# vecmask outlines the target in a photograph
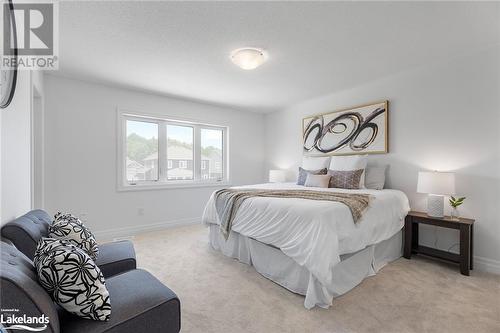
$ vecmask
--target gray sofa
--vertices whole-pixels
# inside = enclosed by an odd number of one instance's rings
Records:
[[[16,247],[32,261],[38,241],[43,237],[47,237],[48,227],[53,222],[48,213],[43,210],[34,210],[4,225],[1,229],[1,236],[6,239],[10,240]],[[96,262],[105,277],[109,277],[136,268],[136,259],[133,244],[129,241],[121,241],[119,242],[104,243],[99,245],[99,254]]]
[[[1,231],[2,239],[0,243],[0,303],[3,309],[18,309],[16,316],[38,317],[43,314],[49,317],[48,328],[42,332],[57,333],[96,333],[107,332],[111,333],[164,332],[180,332],[180,302],[175,293],[146,271],[135,268],[135,255],[132,244],[128,242],[110,243],[102,253],[100,246],[101,268],[107,270],[106,286],[110,294],[112,311],[110,321],[101,322],[80,318],[61,309],[38,283],[35,269],[30,258],[26,253],[32,256],[31,250],[36,238],[44,235],[44,223],[49,223],[48,216],[44,211],[33,211],[18,219],[5,225]],[[18,244],[24,251],[17,249]],[[4,317],[10,314],[3,312]]]

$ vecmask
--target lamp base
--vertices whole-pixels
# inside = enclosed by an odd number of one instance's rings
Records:
[[[428,195],[427,204],[427,208],[428,212],[426,213],[430,216],[435,217],[444,217],[444,196],[442,195],[434,195],[430,194]]]

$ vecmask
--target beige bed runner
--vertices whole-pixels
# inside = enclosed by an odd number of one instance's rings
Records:
[[[343,203],[349,208],[352,214],[355,224],[361,219],[362,215],[368,207],[372,196],[368,194],[329,192],[309,190],[274,190],[252,189],[223,189],[215,192],[215,203],[217,214],[221,223],[221,232],[227,240],[232,227],[233,220],[242,202],[246,199],[254,197],[294,198],[323,201],[331,201]]]

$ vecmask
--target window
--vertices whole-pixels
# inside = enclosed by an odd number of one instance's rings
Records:
[[[223,137],[224,133],[222,129],[206,128],[201,128],[201,158],[208,161],[208,168],[207,179],[219,181],[223,179],[223,170],[222,166],[223,156]]]
[[[194,147],[193,143],[194,139],[194,128],[190,126],[183,126],[167,124],[167,161],[178,161],[178,165],[171,168],[167,171],[167,180],[193,180],[194,176],[194,166],[193,162],[194,158]]]
[[[124,125],[120,127],[120,148],[123,163],[119,173],[120,187],[125,188],[136,186],[171,186],[189,186],[227,181],[227,127],[167,119],[162,119],[124,113],[119,113],[119,121]]]
[[[126,171],[126,179],[131,182],[139,180],[150,181],[155,181],[159,179],[158,162],[158,124],[149,122],[139,121],[127,121],[127,138]]]

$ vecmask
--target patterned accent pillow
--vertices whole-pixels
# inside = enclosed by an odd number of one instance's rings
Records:
[[[38,243],[35,253],[34,262],[40,284],[49,294],[54,301],[67,311],[80,317],[100,321],[108,321],[111,314],[111,306],[109,293],[106,287],[104,278],[99,268],[87,254],[68,240],[47,238],[42,238]]]
[[[70,213],[63,213],[59,211],[54,215],[54,223],[64,220],[75,222],[81,224],[83,224],[81,220],[76,216]]]
[[[305,185],[305,184],[307,177],[308,174],[319,175],[326,175],[328,170],[325,168],[317,170],[306,170],[301,167],[299,167],[299,173],[297,181],[297,185]]]
[[[53,224],[48,227],[48,237],[58,239],[66,239],[86,252],[94,261],[97,259],[99,251],[98,245],[94,236],[88,228],[77,218],[66,217],[69,219],[57,218],[57,216]]]
[[[332,188],[355,189],[361,189],[361,177],[365,169],[357,169],[359,170],[344,171],[328,170],[328,174],[331,176],[330,181],[329,187]]]

